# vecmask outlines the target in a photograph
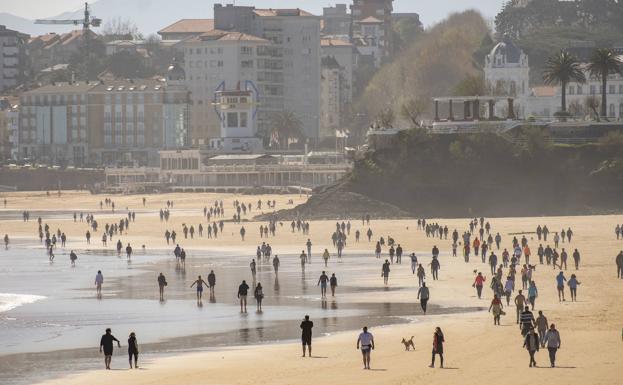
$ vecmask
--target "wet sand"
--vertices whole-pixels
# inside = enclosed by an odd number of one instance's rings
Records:
[[[521,347],[522,341],[514,321],[514,308],[503,318],[501,327],[493,327],[490,315],[484,311],[447,315],[421,315],[415,301],[416,283],[404,256],[402,266],[392,266],[389,291],[384,289],[379,275],[381,262],[372,257],[373,243],[353,244],[351,235],[343,268],[332,258],[328,269],[347,276],[340,280],[337,303],[340,310],[353,306],[357,309],[380,313],[381,321],[374,323],[373,316],[353,317],[354,323],[344,322],[345,329],[332,328],[331,317],[320,317],[314,330],[315,336],[328,335],[315,340],[314,352],[320,359],[302,361],[299,343],[286,341],[297,338],[297,320],[274,326],[283,343],[275,343],[269,327],[240,328],[219,340],[213,335],[198,340],[201,350],[233,345],[245,345],[239,348],[223,348],[213,351],[185,354],[181,352],[156,354],[159,344],[141,344],[146,370],[102,372],[99,361],[92,366],[95,370],[49,382],[68,384],[128,383],[135,384],[245,384],[249,383],[300,384],[322,382],[377,384],[417,383],[442,384],[457,381],[467,384],[503,382],[513,384],[541,383],[562,384],[614,384],[620,381],[623,311],[618,299],[623,293],[623,280],[616,280],[614,257],[623,246],[623,241],[617,241],[613,230],[616,223],[623,223],[623,216],[592,216],[588,217],[508,218],[490,218],[494,231],[502,234],[504,247],[510,246],[511,233],[533,232],[537,224],[547,224],[551,230],[571,226],[576,234],[570,247],[581,249],[582,255],[577,303],[557,302],[553,268],[539,265],[534,276],[540,291],[536,309],[542,309],[561,332],[564,346],[559,353],[559,369],[528,369],[527,353]],[[482,270],[488,276],[489,268],[474,257],[469,264],[449,257],[450,241],[427,238],[417,228],[414,220],[378,221],[372,220],[371,227],[377,237],[390,235],[409,252],[416,250],[426,264],[430,261],[430,248],[436,243],[442,251],[440,281],[431,282],[431,305],[461,311],[488,307],[492,292],[486,288],[484,299],[478,300],[471,286],[474,269]],[[208,194],[169,195],[147,198],[152,213],[137,214],[137,225],[131,227],[128,239],[134,244],[146,243],[149,249],[163,249],[166,243],[162,237],[165,228],[175,228],[179,235],[181,223],[198,223],[204,202],[211,203],[215,197]],[[185,247],[216,255],[222,252],[237,254],[236,263],[244,271],[260,239],[257,230],[259,223],[248,222],[246,242],[242,243],[237,233],[238,227],[227,223],[225,235],[217,240],[184,240]],[[372,328],[378,344],[373,356],[373,367],[380,370],[367,373],[361,371],[360,356],[355,350],[356,330],[363,323],[390,325],[394,319],[417,322]],[[297,275],[297,256],[308,237],[290,231],[285,223],[277,237],[269,239],[274,249],[291,267],[291,274]],[[431,334],[436,325],[443,327],[446,338],[446,367],[456,370],[429,370]],[[332,246],[329,237],[335,225],[331,221],[311,222],[311,239],[317,249]],[[102,197],[76,195],[73,199],[76,209],[93,210],[101,224],[118,216],[99,212],[93,208]],[[16,221],[1,221],[0,234],[9,231],[18,240],[32,238],[33,226]],[[173,199],[184,213],[177,217],[174,209],[169,224],[160,223],[155,212],[166,199]],[[311,299],[302,294],[305,310],[323,310],[312,283],[308,283]],[[114,197],[120,207],[142,206],[140,197]],[[442,219],[438,221],[462,232],[467,226],[467,219]],[[416,352],[406,353],[399,339],[415,335]],[[67,220],[57,220],[70,233],[81,233],[84,227]],[[245,196],[222,196],[227,210],[234,198],[255,202],[258,198]],[[113,367],[125,369],[127,362],[122,350],[113,360]],[[44,365],[37,368],[42,380],[64,373],[50,373]],[[230,297],[226,302],[235,308],[234,285],[221,295]],[[193,303],[193,291],[170,300]],[[541,368],[547,364],[547,351],[541,351],[536,358]],[[85,248],[84,240],[71,237],[72,247]],[[534,255],[538,243],[533,234],[527,234]],[[182,351],[191,350],[196,337],[189,337]],[[318,257],[314,259],[314,281],[321,268]],[[353,229],[367,229],[359,220],[352,220]],[[290,197],[277,196],[278,208]],[[349,282],[347,272],[356,276],[356,283]],[[156,293],[144,288],[144,294],[154,297]],[[28,199],[15,197],[15,206]],[[271,306],[267,297],[265,315]],[[198,268],[206,273],[207,264]],[[304,288],[303,282],[292,286]],[[128,335],[120,330],[118,337]]]

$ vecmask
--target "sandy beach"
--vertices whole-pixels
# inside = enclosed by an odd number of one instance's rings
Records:
[[[0,259],[14,248],[31,248],[33,257],[47,263],[46,251],[38,245],[36,217],[40,214],[53,231],[60,227],[68,236],[68,249],[102,251],[101,230],[94,234],[90,247],[85,240],[86,223],[73,222],[73,212],[93,213],[100,225],[117,222],[129,210],[136,212],[136,222],[131,224],[129,233],[118,237],[139,251],[144,244],[146,252],[158,255],[158,264],[173,258],[163,235],[166,229],[178,232],[178,241],[188,252],[189,272],[185,278],[170,277],[171,284],[179,279],[191,282],[194,272],[208,268],[212,256],[227,254],[237,269],[247,269],[256,247],[263,241],[269,242],[282,259],[285,277],[297,277],[298,256],[309,237],[312,241],[313,259],[303,280],[309,286],[303,294],[302,311],[325,311],[315,282],[323,268],[319,254],[327,247],[332,255],[327,271],[336,273],[340,282],[336,299],[327,300],[341,309],[356,308],[356,304],[412,304],[413,312],[391,325],[372,327],[376,342],[371,371],[362,371],[361,356],[355,347],[359,326],[325,335],[323,322],[315,322],[313,359],[301,357],[300,344],[293,338],[267,343],[233,346],[201,346],[205,351],[158,354],[147,349],[141,351],[141,370],[128,370],[125,350],[126,330],[110,325],[124,345],[113,357],[113,371],[98,369],[73,373],[41,382],[47,384],[312,384],[328,381],[339,384],[446,384],[459,381],[463,384],[619,384],[623,365],[623,308],[619,300],[623,294],[623,280],[616,278],[615,256],[623,247],[623,240],[616,240],[613,227],[623,222],[623,215],[521,218],[487,218],[494,232],[502,235],[502,248],[510,248],[513,235],[525,233],[533,253],[531,263],[539,263],[535,253],[539,243],[534,232],[537,225],[547,225],[552,232],[571,227],[574,232],[572,243],[560,243],[570,254],[576,247],[581,253],[580,271],[575,272],[571,257],[566,276],[576,273],[580,282],[577,302],[558,302],[555,277],[559,270],[539,264],[533,277],[539,289],[535,312],[541,309],[561,333],[562,347],[558,354],[558,369],[549,369],[546,348],[537,353],[538,368],[528,368],[528,355],[518,328],[512,303],[500,326],[494,326],[492,316],[486,311],[493,295],[487,285],[482,299],[478,299],[472,285],[475,269],[490,278],[490,268],[474,255],[467,265],[459,253],[458,259],[451,257],[451,240],[428,239],[415,220],[371,220],[370,226],[364,226],[359,218],[351,219],[352,228],[343,260],[338,262],[330,237],[335,228],[335,221],[314,221],[310,223],[310,236],[291,230],[288,222],[278,226],[276,237],[260,238],[258,228],[262,223],[252,221],[258,200],[276,200],[276,209],[288,208],[305,201],[306,196],[292,195],[173,194],[145,195],[147,202],[143,208],[142,196],[111,196],[117,207],[115,214],[109,209],[100,210],[99,202],[107,197],[78,192],[65,192],[60,196],[39,192],[2,194],[0,200],[7,198],[7,205],[0,213],[0,236],[8,233],[11,239],[10,250],[0,252]],[[233,216],[233,200],[253,204],[253,211],[242,219],[247,232],[244,242],[239,238],[240,225],[228,222],[217,239],[199,238],[183,239],[182,224],[207,225],[202,210],[218,199],[224,202],[226,222]],[[433,244],[440,248],[441,271],[439,281],[426,280],[431,290],[430,306],[471,309],[465,312],[423,315],[416,300],[417,279],[411,272],[408,254],[415,252],[424,264],[430,263]],[[373,240],[390,235],[404,248],[403,264],[392,266],[388,288],[384,288],[380,273],[382,261],[374,258],[374,242],[368,242],[364,235],[369,227],[374,231]],[[429,369],[433,331],[437,325],[443,329],[445,337],[445,369]],[[234,292],[239,282],[220,282],[228,288],[216,300],[231,305],[232,316],[238,317]],[[456,219],[427,219],[463,233],[467,228],[469,218]],[[157,211],[166,206],[167,199],[174,202],[169,222],[160,222]],[[406,352],[400,340],[414,335],[416,351]],[[193,305],[194,291],[177,294],[175,300]],[[146,288],[136,296],[151,299],[158,298],[154,275],[153,294]],[[257,279],[275,280],[269,267]],[[68,258],[60,251],[55,264],[69,264]],[[21,221],[22,210],[31,211],[30,222]],[[358,228],[363,234],[357,244],[353,234]],[[129,269],[122,260],[115,262],[118,269]],[[92,349],[96,352],[99,335],[94,335]],[[255,305],[250,301],[249,317],[257,317],[253,312]],[[366,316],[353,319],[366,326]],[[203,261],[193,267],[193,258]],[[300,320],[290,320],[296,329]],[[6,354],[0,347],[0,357]]]

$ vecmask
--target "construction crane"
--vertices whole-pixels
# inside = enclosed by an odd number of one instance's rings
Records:
[[[35,20],[35,24],[64,25],[76,25],[74,26],[82,25],[83,31],[83,37],[84,39],[87,62],[90,57],[89,32],[92,27],[100,27],[102,23],[102,19],[91,16],[89,4],[85,1],[84,10],[84,17],[81,19],[39,19]],[[85,72],[86,70],[86,64],[85,66]]]

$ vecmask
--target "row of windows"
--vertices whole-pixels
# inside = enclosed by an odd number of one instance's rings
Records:
[[[568,94],[573,95],[583,95],[584,90],[582,85],[570,85],[568,89]],[[612,84],[608,86],[608,94],[623,94],[623,84],[617,86]],[[602,85],[589,85],[589,92],[591,95],[600,94],[602,93]]]
[[[26,96],[22,97],[22,104],[47,104],[51,102],[53,104],[82,104],[86,103],[86,94],[76,95],[78,94],[70,95],[59,95],[53,94],[51,95],[44,95]]]
[[[128,145],[132,146],[139,145],[145,145],[145,139],[144,135],[137,135],[136,138],[132,136],[114,135],[116,136],[108,135],[104,135],[104,145]],[[125,137],[125,142],[124,140]]]

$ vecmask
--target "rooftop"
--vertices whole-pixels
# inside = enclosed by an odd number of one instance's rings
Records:
[[[250,41],[264,43],[269,43],[269,41],[265,39],[252,35],[239,32],[231,32],[214,29],[204,33],[194,38],[188,40],[189,42],[200,41]]]
[[[271,9],[254,9],[254,14],[261,17],[288,16],[292,17],[301,16],[315,16],[307,11],[302,10],[298,8],[294,9],[275,9],[269,8]]]
[[[358,22],[361,24],[382,24],[383,22],[383,21],[375,17],[371,16],[368,17],[363,19]]]
[[[228,155],[220,155],[214,156],[209,158],[209,160],[254,160],[262,158],[270,158],[274,157],[272,155],[264,154],[230,154]]]
[[[182,19],[158,31],[158,34],[169,33],[202,33],[210,31],[214,29],[214,19]]]
[[[556,95],[556,87],[552,86],[537,86],[532,88],[532,94],[537,97],[552,97]]]
[[[321,38],[320,43],[322,47],[329,47],[333,46],[338,47],[351,47],[354,45],[348,41],[344,39],[334,38]]]

